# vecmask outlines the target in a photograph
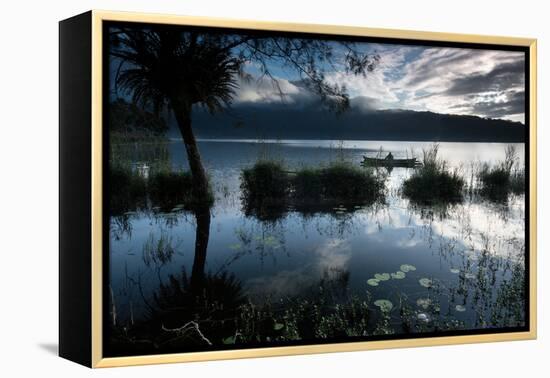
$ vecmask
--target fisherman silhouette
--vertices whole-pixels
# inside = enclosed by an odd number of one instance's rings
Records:
[[[393,160],[393,156],[391,152],[389,152],[387,156],[384,158],[387,160]]]

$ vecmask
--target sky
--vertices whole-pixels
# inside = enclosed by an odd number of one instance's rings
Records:
[[[403,109],[419,111],[430,111],[438,113],[473,115],[483,117],[525,122],[525,53],[515,51],[489,50],[365,43],[360,43],[357,48],[368,53],[377,53],[380,57],[380,63],[375,70],[364,77],[347,73],[336,65],[336,69],[327,69],[326,78],[328,82],[346,86],[351,100],[351,106],[367,110],[386,109]],[[312,102],[312,95],[300,83],[300,78],[295,71],[286,69],[275,62],[271,64],[270,68],[286,95],[282,98],[270,79],[259,79],[259,70],[251,62],[244,69],[252,76],[253,80],[241,81],[233,104],[265,104],[283,102],[295,105]]]

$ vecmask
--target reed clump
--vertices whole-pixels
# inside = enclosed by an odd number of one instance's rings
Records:
[[[384,196],[385,182],[385,176],[375,173],[373,169],[364,169],[342,161],[334,162],[325,167],[304,167],[294,171],[288,170],[282,163],[273,161],[258,161],[254,166],[243,170],[241,176],[242,199],[246,212],[264,216],[271,211],[281,213],[289,206],[302,209],[309,206],[318,207],[340,205],[363,205],[372,203]]]
[[[462,193],[465,181],[456,169],[452,170],[449,168],[446,161],[438,158],[439,145],[435,144],[430,148],[423,151],[423,157],[422,166],[415,169],[414,173],[403,184],[403,194],[414,202],[427,204],[440,203],[449,203],[462,201]]]
[[[481,194],[493,200],[505,200],[509,193],[519,194],[525,192],[525,169],[519,168],[516,147],[511,145],[506,148],[504,160],[492,167],[484,163],[478,173],[478,179],[481,185]]]
[[[136,168],[129,165],[117,164],[111,164],[109,171],[108,185],[110,202],[110,211],[112,215],[120,215],[130,211],[137,211],[152,207],[158,207],[164,209],[170,209],[177,206],[184,208],[193,208],[199,206],[211,207],[215,199],[210,191],[205,195],[194,193],[191,173],[183,170],[173,171],[166,169],[156,169],[146,175],[139,172]]]

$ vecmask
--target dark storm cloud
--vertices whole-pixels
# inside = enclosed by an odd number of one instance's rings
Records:
[[[470,95],[475,93],[494,92],[506,91],[511,88],[524,85],[525,69],[525,65],[523,60],[505,63],[495,66],[490,72],[470,75],[458,78],[452,82],[451,86],[444,93],[449,96]]]
[[[503,118],[501,117],[524,113],[525,109],[525,91],[521,91],[508,94],[505,101],[482,101],[474,103],[466,107],[468,111],[474,114],[481,114],[489,118]]]

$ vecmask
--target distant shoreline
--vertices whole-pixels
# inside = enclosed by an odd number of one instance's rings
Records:
[[[390,142],[409,143],[472,143],[495,144],[525,144],[525,141],[498,141],[458,140],[408,140],[386,139],[346,139],[342,140],[336,139],[276,139],[272,138],[264,139],[242,138],[197,138],[197,142],[228,143],[262,143],[275,144],[279,143],[284,144],[300,144],[324,142],[330,142],[336,144],[344,142],[344,144],[361,142],[364,143],[386,143]],[[181,138],[174,137],[169,139],[170,142],[182,142]]]

